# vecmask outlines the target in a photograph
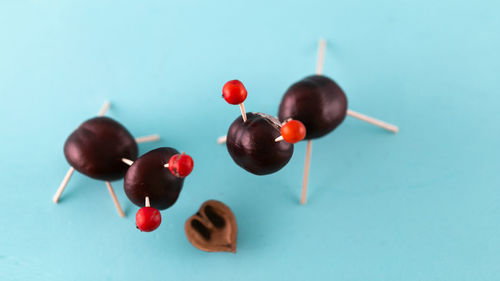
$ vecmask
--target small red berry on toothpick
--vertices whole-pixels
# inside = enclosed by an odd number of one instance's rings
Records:
[[[182,154],[176,154],[172,156],[169,160],[169,163],[163,166],[168,167],[172,174],[178,177],[183,178],[187,177],[192,171],[193,169],[194,163],[192,158],[188,155],[183,152]]]
[[[136,215],[136,225],[139,230],[143,232],[150,232],[158,228],[161,223],[161,215],[158,209],[150,207],[149,197],[145,197],[145,207],[140,208]]]
[[[242,82],[238,80],[230,80],[223,86],[222,93],[223,98],[230,104],[235,105],[239,104],[242,116],[244,123],[247,119],[245,108],[243,103],[247,96],[247,91]]]
[[[304,139],[306,135],[306,129],[303,123],[297,120],[287,120],[289,121],[285,121],[280,130],[281,136],[280,136],[274,140],[277,142],[283,140],[287,141],[286,142],[294,144]]]
[[[232,81],[228,81],[223,87],[223,91],[222,89],[224,99],[229,103],[233,105],[235,105],[243,103],[247,96],[247,91],[242,82],[238,80],[230,80]]]

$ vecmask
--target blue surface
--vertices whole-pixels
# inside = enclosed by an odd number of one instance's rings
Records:
[[[499,130],[500,18],[498,1],[392,1],[248,1],[173,1],[18,1],[0,1],[0,178],[2,193],[0,197],[0,280],[294,280],[500,280],[500,213]],[[315,71],[317,39],[326,37],[328,44],[324,71],[345,89],[352,109],[398,124],[402,130],[396,136],[349,117],[333,134],[314,142],[308,205],[298,205],[306,143],[299,143],[290,164],[274,175],[259,177],[247,173],[233,163],[224,147],[215,145],[215,139],[224,133],[239,111],[219,98],[223,82],[238,77],[248,88],[247,110],[275,114],[282,94],[290,84]],[[94,181],[75,172],[58,206],[50,201],[68,167],[61,150],[66,137],[79,123],[95,115],[107,98],[113,102],[108,115],[123,123],[135,136],[160,133],[161,142],[140,145],[141,154],[158,146],[171,146],[189,153],[195,158],[195,171],[187,180],[178,203],[163,213],[164,222],[157,231],[146,235],[134,229],[134,215],[137,209],[124,195],[121,182],[112,183],[128,217],[122,220],[117,214],[103,182]],[[220,199],[233,209],[239,224],[238,254],[202,252],[191,246],[184,235],[184,222],[206,199]]]

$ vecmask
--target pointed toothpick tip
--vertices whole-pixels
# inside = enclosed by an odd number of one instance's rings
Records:
[[[317,57],[316,74],[318,75],[322,75],[323,71],[323,67],[325,54],[326,44],[326,40],[322,38],[320,38],[318,44],[318,52]]]
[[[227,139],[227,136],[222,136],[218,138],[217,141],[218,144],[222,144],[226,143]]]
[[[110,107],[111,106],[111,102],[109,101],[105,101],[98,114],[98,116],[104,116]]]

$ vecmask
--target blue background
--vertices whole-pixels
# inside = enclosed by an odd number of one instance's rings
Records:
[[[0,280],[455,280],[500,280],[500,229],[499,116],[500,32],[499,1],[397,0],[370,1],[350,0],[322,1],[115,1],[4,1],[0,1],[0,183]],[[335,132],[314,142],[308,205],[299,205],[305,143],[298,144],[290,164],[276,174],[260,177],[249,174],[232,162],[225,148],[214,143],[239,113],[238,107],[226,104],[220,97],[223,82],[236,78],[242,80],[248,89],[247,110],[276,114],[281,96],[290,84],[315,71],[317,43],[322,36],[328,42],[324,71],[345,89],[352,109],[400,125],[400,133],[395,135],[349,117]],[[83,121],[95,115],[105,100],[113,101],[108,115],[120,121],[136,136],[159,133],[162,141],[140,145],[141,154],[159,146],[171,146],[190,153],[195,160],[195,172],[187,179],[177,204],[163,213],[163,223],[157,231],[145,235],[134,228],[135,207],[124,195],[121,181],[112,183],[128,217],[120,219],[103,182],[95,181],[75,172],[58,206],[50,201],[68,168],[61,149],[66,137]],[[206,199],[220,199],[232,208],[239,224],[238,253],[205,253],[191,246],[184,234],[184,222]]]

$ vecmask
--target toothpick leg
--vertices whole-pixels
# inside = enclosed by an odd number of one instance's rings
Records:
[[[347,112],[348,115],[353,117],[371,124],[392,132],[396,134],[399,130],[400,129],[396,126],[377,119],[368,116],[348,109]]]
[[[347,115],[354,117],[358,119],[369,123],[395,133],[399,132],[399,128],[396,126],[374,118],[348,109],[347,111]],[[306,153],[303,182],[301,200],[301,204],[306,204],[307,188],[309,171],[311,154],[312,144],[311,140],[308,140]],[[325,53],[326,45],[326,41],[323,39],[319,39],[318,50],[317,66],[316,71],[317,75],[322,75]]]
[[[121,217],[125,217],[125,215],[122,209],[114,191],[114,190],[109,181],[106,181],[106,185],[114,203],[116,207],[118,212]]]
[[[100,110],[98,114],[98,116],[104,116],[106,112],[107,112],[110,107],[110,102],[108,101],[106,101]]]
[[[157,134],[153,134],[155,135],[144,136],[135,138],[135,141],[138,143],[151,142],[156,141],[160,139],[160,136]]]
[[[57,191],[53,197],[52,201],[57,204],[61,196],[71,177],[75,169],[72,167],[70,167],[66,174]]]
[[[393,125],[371,117],[365,115],[348,109],[347,112],[348,115],[369,123],[395,133],[399,130],[397,126]],[[316,71],[318,75],[322,74],[324,58],[326,46],[326,42],[324,39],[320,39],[318,48],[318,52],[317,69]]]
[[[218,138],[217,141],[218,144],[222,144],[226,143],[227,139],[227,136],[222,136]]]
[[[326,40],[320,38],[318,46],[318,51],[317,64],[316,71],[317,75],[322,75],[323,69],[324,60],[326,47]]]
[[[304,205],[306,203],[309,172],[310,166],[310,162],[312,151],[312,141],[308,139],[307,143],[306,154],[305,159],[304,170],[302,190],[300,203]],[[320,38],[318,45],[318,53],[316,69],[316,75],[322,75],[323,69],[324,61],[326,46],[326,40]]]
[[[307,194],[308,178],[309,176],[310,162],[312,150],[312,142],[313,141],[309,140],[307,142],[306,155],[304,168],[304,172],[302,190],[301,198],[300,202],[303,206],[306,202]]]

